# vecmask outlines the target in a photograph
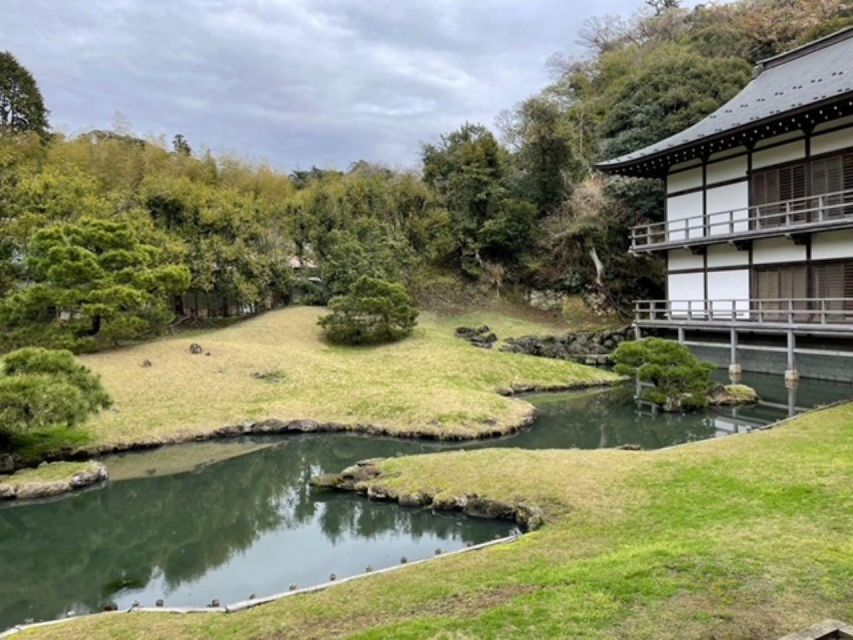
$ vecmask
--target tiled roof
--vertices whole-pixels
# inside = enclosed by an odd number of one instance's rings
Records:
[[[753,80],[732,99],[701,121],[677,134],[637,151],[597,164],[598,168],[607,172],[617,173],[634,168],[640,163],[674,153],[769,120],[776,120],[811,105],[853,95],[853,26],[831,35],[759,63],[756,68]]]

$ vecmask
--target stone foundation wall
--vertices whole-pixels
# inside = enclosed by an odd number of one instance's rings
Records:
[[[853,382],[853,357],[825,355],[797,354],[797,368],[801,377],[846,382]],[[740,349],[738,353],[738,358],[744,372],[753,372],[778,374],[782,376],[787,368],[787,357],[785,353],[747,350]],[[722,344],[718,347],[691,347],[691,351],[702,359],[713,363],[722,368],[728,368],[730,353],[728,344]]]

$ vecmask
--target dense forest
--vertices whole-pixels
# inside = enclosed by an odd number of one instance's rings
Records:
[[[648,0],[634,18],[605,17],[586,23],[580,33],[583,56],[551,59],[552,84],[499,116],[495,129],[471,122],[421,147],[419,170],[395,171],[360,160],[344,171],[314,169],[287,173],[194,149],[180,133],[170,141],[137,138],[125,126],[71,137],[52,132],[35,80],[9,53],[0,54],[0,317],[5,349],[33,343],[87,350],[151,335],[187,318],[241,315],[292,302],[324,304],[365,277],[402,284],[415,294],[429,275],[440,271],[497,293],[535,289],[582,295],[593,306],[611,311],[623,309],[630,298],[660,294],[662,267],[655,260],[629,256],[627,227],[662,216],[662,185],[655,181],[604,177],[591,169],[592,162],[642,147],[694,123],[735,94],[749,80],[754,62],[853,23],[853,10],[846,0],[751,0],[685,9],[675,0]]]

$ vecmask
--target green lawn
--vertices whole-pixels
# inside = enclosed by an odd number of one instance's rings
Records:
[[[360,425],[375,425],[394,435],[421,434],[437,437],[469,438],[492,432],[510,430],[528,418],[533,407],[522,399],[503,397],[495,391],[520,386],[562,387],[612,383],[619,378],[605,371],[565,362],[477,349],[452,335],[460,319],[424,313],[412,337],[394,344],[368,348],[335,347],[324,342],[316,322],[322,309],[299,307],[274,311],[227,328],[190,334],[83,357],[83,362],[99,374],[116,404],[85,425],[76,436],[87,440],[89,446],[185,440],[223,426],[271,418],[286,420],[309,419],[356,428]],[[549,327],[497,313],[478,315],[476,320],[489,323],[502,336],[554,331]],[[198,342],[209,355],[190,355],[189,345]],[[256,379],[254,373],[274,373],[270,379]]]
[[[373,482],[395,492],[423,491],[439,497],[474,494],[507,502],[527,501],[544,510],[546,526],[510,544],[348,583],[314,595],[296,597],[234,615],[183,615],[145,614],[96,617],[22,634],[21,638],[103,639],[182,638],[252,639],[291,638],[549,638],[732,639],[775,638],[825,618],[853,619],[853,403],[804,416],[773,430],[719,439],[656,452],[490,449],[399,458],[383,463],[383,475]]]

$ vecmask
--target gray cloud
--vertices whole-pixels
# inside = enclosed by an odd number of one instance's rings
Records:
[[[181,131],[195,147],[207,146],[216,152],[232,152],[286,169],[313,165],[343,168],[359,158],[403,167],[415,165],[420,144],[469,120],[492,124],[497,113],[535,92],[547,82],[546,60],[552,52],[574,52],[577,31],[587,16],[634,12],[641,0],[600,0],[594,4],[557,0],[348,0],[187,0],[169,2],[149,0],[2,0],[0,48],[7,48],[35,74],[51,110],[53,127],[71,133],[110,126],[117,111],[127,116],[137,134],[171,135]]]

